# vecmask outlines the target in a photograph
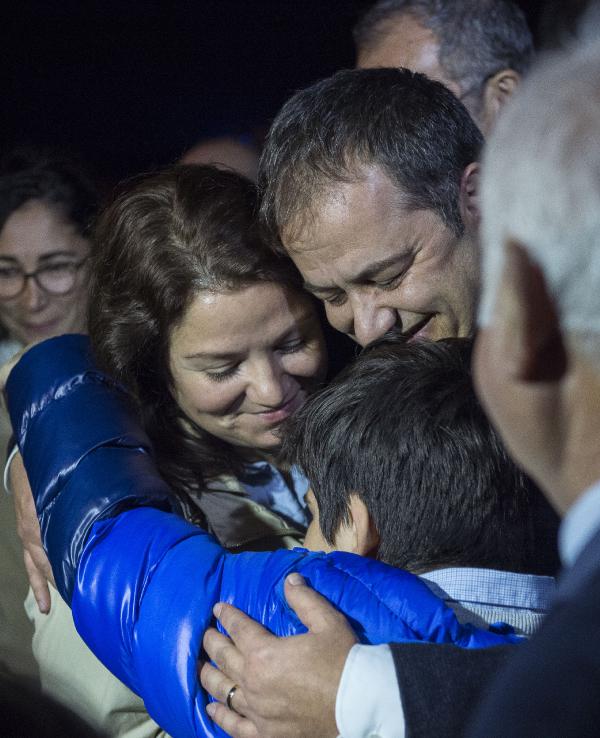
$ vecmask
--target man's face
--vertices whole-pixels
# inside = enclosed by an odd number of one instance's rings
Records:
[[[378,168],[372,167],[362,171],[360,180],[350,183],[335,183],[300,227],[282,231],[282,242],[304,278],[306,288],[324,302],[328,319],[333,327],[349,335],[363,347],[397,326],[408,338],[437,339],[470,335],[473,329],[478,287],[477,247],[469,237],[460,238],[431,210],[412,211],[401,204],[398,188]]]
[[[464,104],[475,121],[484,132],[489,131],[495,119],[495,113],[486,111],[482,95],[483,89],[464,89],[460,82],[451,78],[439,61],[440,45],[436,35],[409,14],[403,14],[390,24],[389,31],[383,35],[376,45],[368,49],[358,49],[356,68],[401,67],[420,73],[443,84]]]
[[[439,81],[452,91],[459,99],[462,91],[459,84],[450,78],[439,62],[440,45],[435,35],[410,15],[402,15],[390,25],[389,32],[384,34],[375,47],[368,49],[359,49],[356,67],[361,68],[394,67],[403,67],[426,75],[430,78]]]

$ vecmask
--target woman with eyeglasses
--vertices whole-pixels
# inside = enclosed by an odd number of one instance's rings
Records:
[[[0,360],[5,360],[22,345],[64,333],[85,331],[88,291],[88,274],[87,263],[90,252],[89,230],[96,211],[96,194],[90,183],[70,164],[57,160],[47,160],[36,163],[23,162],[18,166],[0,173],[0,323],[4,332],[0,346]]]
[[[0,168],[0,363],[4,363],[25,344],[59,334],[85,331],[88,299],[88,258],[90,254],[89,230],[96,211],[96,194],[93,187],[74,165],[56,158],[40,157],[35,151],[9,154]],[[20,675],[38,678],[38,668],[32,653],[32,625],[26,616],[23,605],[28,589],[28,582],[23,563],[23,552],[16,533],[13,503],[9,496],[0,491],[0,661]],[[0,409],[0,459],[4,459],[10,428],[6,414]]]

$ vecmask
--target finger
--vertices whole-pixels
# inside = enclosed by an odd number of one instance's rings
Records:
[[[54,584],[54,578],[52,568],[45,550],[40,546],[34,546],[36,547],[29,546],[28,550],[32,560],[40,575],[53,584]]]
[[[257,729],[250,720],[239,715],[235,712],[229,709],[220,703],[210,703],[207,707],[207,712],[212,719],[216,723],[228,734],[233,738],[260,738]]]
[[[41,613],[46,614],[50,611],[51,603],[50,593],[46,577],[39,572],[28,551],[24,551],[24,559],[25,567],[31,587],[39,609]]]
[[[304,625],[312,632],[319,633],[331,630],[338,632],[343,629],[353,633],[345,617],[331,605],[329,601],[309,587],[301,575],[293,573],[286,578],[285,585],[285,594],[287,602]]]
[[[214,609],[214,614],[227,632],[241,653],[245,655],[255,650],[257,646],[262,645],[275,639],[268,631],[259,624],[234,607],[225,603],[218,603]]]
[[[235,684],[232,680],[208,662],[204,662],[199,668],[200,681],[205,690],[215,699],[220,702],[225,703],[228,694],[231,688]]]
[[[241,678],[244,665],[244,657],[230,639],[213,628],[209,628],[205,633],[203,640],[203,646],[206,652],[212,660],[230,681],[234,683],[241,681]]]
[[[247,715],[248,707],[243,691],[242,687],[236,684],[208,662],[205,662],[200,669],[200,681],[205,690],[214,698],[220,702],[225,704],[230,691],[233,686],[237,686],[235,692],[230,701],[235,708],[235,710],[243,715]]]

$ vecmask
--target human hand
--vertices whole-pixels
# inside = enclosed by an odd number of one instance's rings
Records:
[[[357,640],[343,615],[333,608],[327,600],[306,585],[302,577],[294,572],[285,581],[286,600],[310,632],[287,638],[277,638],[236,608],[221,602],[215,606],[215,615],[228,633],[230,638],[211,628],[206,632],[203,643],[206,651],[218,668],[208,663],[203,664],[200,671],[202,686],[220,702],[209,704],[207,710],[212,719],[234,738],[335,738],[338,734],[335,718],[335,707],[338,687],[348,653]],[[231,700],[232,710],[225,706],[228,693],[235,684],[237,688]]]
[[[55,584],[50,563],[41,542],[41,534],[33,497],[21,455],[17,453],[13,458],[9,474],[10,486],[13,494],[17,523],[17,531],[24,550],[24,562],[28,577],[40,612],[47,614],[50,610],[51,602],[48,582]]]

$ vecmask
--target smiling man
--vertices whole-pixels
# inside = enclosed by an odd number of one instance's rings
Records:
[[[329,323],[364,346],[396,327],[406,336],[433,339],[471,335],[478,296],[477,197],[478,158],[483,137],[462,104],[444,85],[404,69],[345,70],[294,95],[284,106],[271,127],[258,176],[263,191],[262,216],[275,247],[286,251],[303,275],[306,288],[324,302]]]

